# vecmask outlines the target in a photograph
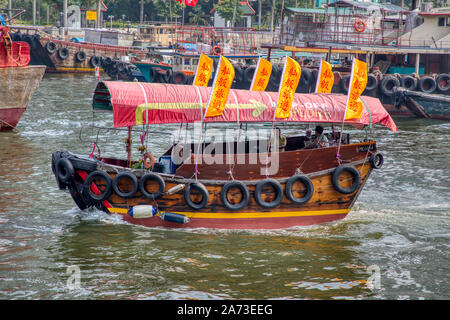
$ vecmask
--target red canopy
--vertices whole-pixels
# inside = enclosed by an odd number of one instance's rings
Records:
[[[204,114],[211,87],[198,87],[183,85],[152,83],[106,81],[98,83],[94,93],[93,108],[97,110],[113,110],[114,127],[124,127],[142,124],[183,123],[201,122],[201,114]],[[272,122],[274,114],[278,92],[262,92],[232,89],[229,96],[223,115],[204,119],[205,122]],[[287,122],[342,123],[347,97],[340,94],[295,94],[290,117],[285,119],[276,118],[274,122]],[[377,98],[362,96],[365,107],[361,119],[348,120],[344,122],[359,127],[377,123],[381,123],[393,131],[397,132],[397,127],[388,113]]]

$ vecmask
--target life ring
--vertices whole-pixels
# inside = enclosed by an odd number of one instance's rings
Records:
[[[449,91],[450,89],[450,75],[448,74],[441,74],[436,77],[436,84],[439,91],[444,92],[444,93]]]
[[[114,178],[112,182],[112,186],[115,193],[119,196],[123,198],[129,198],[133,197],[136,193],[138,189],[138,181],[136,176],[130,172],[128,172],[124,171],[117,174]],[[120,179],[124,179],[125,178],[131,181],[132,185],[132,187],[131,191],[127,192],[125,192],[121,191],[118,185]]]
[[[60,48],[57,50],[57,54],[60,59],[63,60],[67,59],[69,55],[69,50],[67,48],[63,47],[64,48]]]
[[[423,92],[426,93],[433,93],[436,89],[437,86],[436,83],[435,79],[429,76],[423,76],[425,77],[421,77],[418,83],[418,89]]]
[[[339,166],[333,171],[332,176],[332,183],[334,187],[339,193],[346,194],[350,194],[354,192],[359,188],[361,181],[361,177],[359,172],[355,167],[351,166],[341,166],[343,165]],[[342,187],[339,182],[339,179],[340,175],[345,171],[346,171],[352,174],[354,180],[351,186],[347,188]]]
[[[154,157],[151,152],[145,152],[143,156],[143,164],[145,169],[152,169],[155,163],[155,161]]]
[[[51,41],[50,41],[46,43],[45,46],[46,51],[50,54],[52,54],[56,51],[57,47],[55,42]]]
[[[362,20],[356,20],[354,24],[354,27],[355,31],[359,32],[361,33],[365,31],[366,27],[366,23]]]
[[[209,195],[208,191],[204,185],[202,183],[198,182],[191,182],[186,188],[184,192],[184,197],[186,202],[192,209],[197,210],[204,208],[207,204],[209,200]],[[193,201],[190,197],[193,189],[195,189],[199,191],[202,197],[202,200],[198,203]]]
[[[283,191],[280,183],[276,180],[269,178],[259,182],[256,186],[254,195],[255,197],[256,202],[262,207],[266,209],[271,209],[276,207],[281,203],[283,196]],[[268,185],[272,186],[275,190],[276,194],[276,196],[274,200],[270,202],[268,202],[262,199],[262,192],[263,188]]]
[[[98,201],[102,201],[106,199],[111,195],[112,191],[112,180],[110,176],[106,173],[103,171],[96,170],[96,171],[91,172],[86,178],[83,184],[84,189],[92,200]],[[101,178],[105,180],[106,186],[105,190],[101,193],[97,186],[97,188],[99,193],[101,194],[97,194],[92,190],[91,185],[94,181],[95,178]]]
[[[386,96],[390,97],[394,95],[394,88],[400,86],[400,82],[396,77],[392,76],[384,76],[380,83],[380,89],[382,93]]]
[[[301,175],[294,175],[287,180],[285,190],[287,198],[292,202],[296,204],[303,204],[309,201],[313,195],[314,193],[314,187],[311,181],[307,176]],[[299,198],[295,197],[292,191],[293,184],[297,182],[297,181],[302,182],[306,189],[306,191],[303,197]]]
[[[75,58],[77,62],[82,62],[86,60],[86,53],[83,51],[79,51],[75,54]]]
[[[218,56],[222,55],[223,51],[221,47],[216,45],[216,46],[213,47],[212,51],[214,55],[218,55]]]
[[[230,181],[225,184],[222,189],[220,194],[221,200],[225,207],[231,210],[239,210],[245,207],[248,203],[250,195],[248,189],[245,184],[239,181]],[[240,202],[236,204],[231,204],[228,199],[228,195],[229,191],[232,188],[237,188],[239,189],[242,196],[242,198]]]
[[[165,188],[165,183],[161,176],[158,175],[154,173],[147,173],[142,177],[140,178],[139,183],[139,191],[146,197],[152,200],[154,200],[160,197],[164,194]],[[145,185],[148,180],[153,180],[157,182],[158,184],[158,191],[154,193],[151,193],[146,190],[146,185]]]
[[[380,169],[382,166],[384,162],[384,158],[382,154],[377,152],[377,153],[372,154],[369,159],[369,163],[370,163],[372,168],[376,169]]]
[[[72,180],[74,176],[75,172],[72,162],[68,159],[66,158],[62,158],[57,161],[55,169],[56,169],[58,179],[67,184],[71,184]]]
[[[410,90],[414,91],[416,89],[417,85],[417,80],[415,77],[408,75],[404,76],[403,75],[400,79],[400,83],[402,87],[407,88],[405,89]]]
[[[94,68],[101,65],[101,57],[97,56],[91,56],[89,62],[91,66],[92,67]]]

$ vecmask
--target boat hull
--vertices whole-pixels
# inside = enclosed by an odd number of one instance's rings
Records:
[[[38,87],[45,71],[46,66],[27,66],[23,67],[16,67],[0,68],[0,131],[12,130],[16,126],[29,103],[33,94]]]
[[[225,184],[232,180],[215,180],[199,179],[206,189],[209,197],[205,207],[193,209],[187,202],[185,191],[187,185],[197,181],[193,179],[188,179],[171,175],[159,174],[165,182],[164,194],[155,201],[144,196],[139,190],[132,197],[123,197],[113,192],[103,201],[92,201],[89,197],[85,180],[92,171],[101,171],[108,174],[112,181],[119,171],[133,172],[139,181],[146,172],[142,170],[130,170],[119,166],[107,164],[103,162],[79,158],[64,151],[53,153],[53,169],[60,189],[68,187],[72,197],[81,210],[93,205],[108,213],[121,215],[126,222],[151,227],[239,229],[277,229],[311,225],[343,219],[347,216],[373,169],[369,159],[371,154],[376,153],[375,141],[350,145],[342,148],[341,154],[355,153],[346,165],[355,168],[359,173],[359,177],[344,173],[338,177],[340,182],[345,189],[358,179],[358,187],[350,193],[343,193],[335,188],[333,182],[333,174],[339,164],[329,161],[329,166],[316,169],[310,172],[302,170],[312,183],[313,191],[311,198],[306,203],[295,203],[289,199],[286,188],[289,177],[272,176],[280,184],[282,195],[281,201],[276,207],[270,208],[262,206],[256,197],[256,186],[266,178],[255,175],[247,180],[240,180],[245,184],[250,196],[245,206],[237,210],[232,210],[222,202],[221,192]],[[166,221],[159,215],[137,218],[130,215],[130,208],[144,205],[156,206],[160,212],[168,212],[182,215],[187,218],[188,223],[178,223]],[[61,158],[71,159],[74,169],[74,178],[68,185],[58,180],[56,165]],[[272,190],[266,190],[261,193],[261,198],[266,202],[273,201],[274,194]],[[230,202],[239,203],[241,194],[237,192],[229,192]],[[121,182],[120,189],[128,190],[133,187],[126,180]],[[304,195],[304,187],[301,183],[292,190]],[[103,181],[95,181],[90,188],[101,188]],[[172,190],[183,184],[183,189],[171,194],[167,191]],[[287,158],[296,159],[293,152],[285,152]],[[319,150],[320,154],[311,158],[319,158],[325,154]],[[284,175],[282,170],[279,175]],[[235,171],[238,176],[239,170]]]

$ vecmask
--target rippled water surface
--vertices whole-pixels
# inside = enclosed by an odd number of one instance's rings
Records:
[[[51,152],[62,149],[90,154],[93,144],[84,141],[96,137],[96,133],[88,131],[79,136],[81,126],[93,122],[105,126],[112,123],[110,114],[92,116],[90,102],[96,82],[93,76],[46,75],[15,131],[0,134],[0,299],[255,299],[450,299],[450,226],[450,123],[426,120],[395,119],[400,131],[395,135],[378,125],[372,136],[377,140],[379,149],[386,156],[383,169],[374,171],[349,216],[344,220],[315,226],[273,231],[175,230],[139,227],[125,223],[117,216],[109,216],[97,210],[79,211],[67,191],[58,190],[50,168]],[[98,138],[104,142],[101,151],[106,155],[124,152],[123,133],[102,133]],[[78,267],[81,273],[80,288],[71,289],[71,274],[67,267]],[[156,137],[156,155],[167,145],[167,138]],[[176,131],[176,127],[159,127],[165,130]],[[378,269],[380,273],[378,286],[376,276]],[[368,284],[375,284],[375,288],[369,288]]]

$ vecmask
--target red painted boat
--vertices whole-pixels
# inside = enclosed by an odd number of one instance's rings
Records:
[[[30,46],[25,42],[14,42],[9,35],[9,29],[4,26],[0,26],[0,131],[12,130],[17,124],[27,107],[33,93],[37,89],[45,71],[46,66],[29,66],[30,58]]]
[[[342,125],[345,112],[346,96],[333,94],[295,94],[290,117],[286,119],[274,119],[276,93],[232,90],[223,114],[217,117],[204,118],[205,107],[211,88],[179,85],[126,82],[99,82],[95,90],[93,100],[94,111],[112,111],[115,129],[128,128],[129,137],[126,141],[127,158],[110,158],[92,154],[84,156],[62,150],[52,154],[52,168],[60,189],[67,189],[80,209],[94,206],[108,213],[122,215],[125,221],[151,227],[161,226],[175,228],[269,229],[309,225],[346,218],[373,169],[382,167],[384,157],[377,150],[376,142],[368,139],[352,143],[349,135],[334,130],[328,134],[329,146],[309,149],[306,135],[296,135],[286,138],[286,146],[277,148],[277,140],[256,130],[252,136],[243,126],[266,126],[264,132],[276,126],[318,123],[324,126]],[[190,140],[187,136],[180,138],[155,161],[150,149],[149,139],[151,125],[171,123],[199,125]],[[366,106],[361,119],[347,120],[345,124],[360,128],[380,123],[396,132],[396,125],[377,98],[362,97]],[[142,130],[140,147],[142,159],[133,156],[130,137],[131,130]],[[214,141],[203,141],[205,124]],[[218,136],[224,135],[238,138],[218,140]],[[232,134],[226,131],[229,127],[237,129]],[[94,149],[103,143],[96,140]],[[274,145],[268,146],[273,139]]]

